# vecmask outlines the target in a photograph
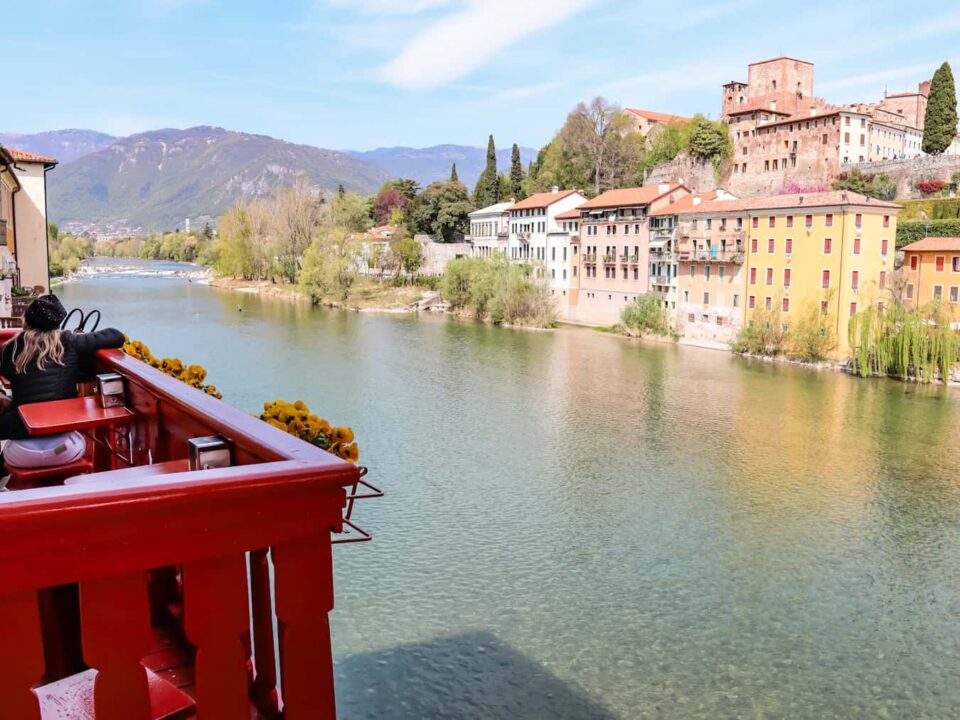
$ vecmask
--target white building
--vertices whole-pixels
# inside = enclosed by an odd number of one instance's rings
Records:
[[[6,193],[0,190],[0,194],[9,193],[9,200],[0,200],[0,205],[8,205],[8,209],[0,210],[0,220],[5,228],[6,256],[14,259],[20,285],[28,288],[41,287],[47,292],[49,285],[47,222],[46,173],[58,164],[55,159],[10,148],[0,148],[0,171],[8,175]],[[2,274],[8,274],[5,260]]]
[[[537,193],[513,205],[509,210],[508,256],[513,262],[537,265],[537,277],[547,277],[551,288],[556,296],[569,287],[569,278],[564,278],[564,272],[569,266],[566,262],[570,252],[570,230],[565,230],[556,217],[587,202],[586,196],[578,190],[559,190],[555,185],[550,192]]]
[[[506,254],[508,247],[509,223],[509,210],[514,204],[513,199],[476,210],[469,214],[470,226],[470,233],[466,240],[473,244],[472,255],[482,257],[490,257],[499,252]]]

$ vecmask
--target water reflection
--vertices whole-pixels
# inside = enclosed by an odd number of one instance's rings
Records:
[[[361,512],[377,542],[336,552],[337,608],[332,619],[341,705],[348,717],[563,717],[564,708],[582,709],[565,717],[801,718],[954,717],[960,714],[960,646],[960,512],[957,393],[743,360],[717,352],[667,345],[627,342],[590,331],[522,332],[432,317],[418,319],[337,313],[163,280],[103,279],[64,287],[66,301],[104,309],[105,318],[164,352],[205,364],[229,401],[252,412],[274,397],[305,399],[327,416],[355,426],[364,460],[389,490],[387,498]],[[529,678],[529,698],[513,692],[512,678]],[[484,659],[470,649],[474,642],[492,648]]]

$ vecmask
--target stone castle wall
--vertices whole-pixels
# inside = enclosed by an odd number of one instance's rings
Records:
[[[656,166],[647,172],[643,185],[650,186],[662,183],[682,180],[691,191],[699,193],[705,193],[717,189],[717,184],[712,163],[700,161],[692,158],[685,154],[682,154],[673,160]]]
[[[960,156],[952,155],[940,155],[909,159],[845,164],[841,166],[841,172],[848,172],[857,169],[866,174],[887,174],[897,186],[897,198],[921,197],[915,186],[917,181],[923,179],[938,179],[949,183],[953,174],[960,171]]]

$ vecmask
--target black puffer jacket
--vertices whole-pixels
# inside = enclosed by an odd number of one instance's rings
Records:
[[[13,408],[0,416],[0,438],[21,438],[26,436],[16,409],[18,405],[77,397],[77,385],[92,368],[93,355],[100,349],[122,347],[125,337],[120,331],[111,328],[89,333],[78,333],[71,331],[61,331],[64,350],[63,365],[48,364],[40,371],[32,361],[22,374],[17,372],[13,362],[15,355],[22,347],[22,341],[19,336],[4,345],[0,353],[0,373],[9,380],[12,387]]]

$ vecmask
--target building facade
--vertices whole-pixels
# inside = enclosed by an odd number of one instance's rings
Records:
[[[780,193],[788,185],[825,188],[840,175],[842,164],[912,158],[922,154],[921,144],[929,81],[920,83],[917,91],[886,96],[878,102],[836,106],[814,96],[814,68],[812,63],[791,58],[781,57],[748,65],[748,82],[733,81],[722,86],[721,118],[728,123],[733,152],[731,163],[730,191],[742,196]]]
[[[911,307],[921,307],[937,301],[947,311],[953,323],[960,322],[960,238],[954,237],[937,238],[927,237],[904,247],[903,282],[901,297],[905,304]]]
[[[677,209],[675,252],[677,263],[676,287],[677,297],[675,317],[678,330],[683,337],[707,345],[728,346],[741,330],[743,318],[743,268],[745,255],[746,215],[742,202],[735,199],[708,199],[694,196],[685,200],[682,207]]]
[[[479,209],[469,214],[470,230],[467,240],[473,244],[473,255],[480,257],[491,257],[498,253],[506,253],[508,248],[509,226],[509,210],[515,202],[511,200]]]
[[[570,292],[567,314],[568,320],[609,325],[619,323],[622,309],[639,295],[650,291],[650,232],[649,217],[652,212],[680,201],[691,193],[685,186],[676,183],[645,187],[611,190],[577,207],[580,214],[578,233],[572,240],[579,246],[572,254],[580,259],[575,277],[578,284],[576,293]]]
[[[16,285],[31,288],[42,288],[44,292],[49,291],[49,270],[47,216],[46,173],[58,164],[55,159],[0,146],[0,239],[4,244],[0,253],[0,286],[3,290],[0,314],[10,316],[10,293]]]
[[[740,205],[746,225],[743,268],[744,323],[750,322],[759,310],[772,311],[785,326],[814,308],[825,316],[838,341],[834,356],[845,357],[849,354],[848,325],[852,316],[887,296],[894,267],[896,218],[899,206],[846,191],[834,191],[795,195],[783,195],[731,203],[726,210],[731,213]]]
[[[550,192],[537,193],[509,207],[509,224],[507,246],[508,257],[512,262],[531,264],[534,268],[535,276],[546,280],[550,289],[555,296],[561,297],[566,294],[569,278],[566,273],[570,252],[570,233],[562,230],[556,217],[585,203],[587,197],[578,190],[559,190],[555,185]]]

